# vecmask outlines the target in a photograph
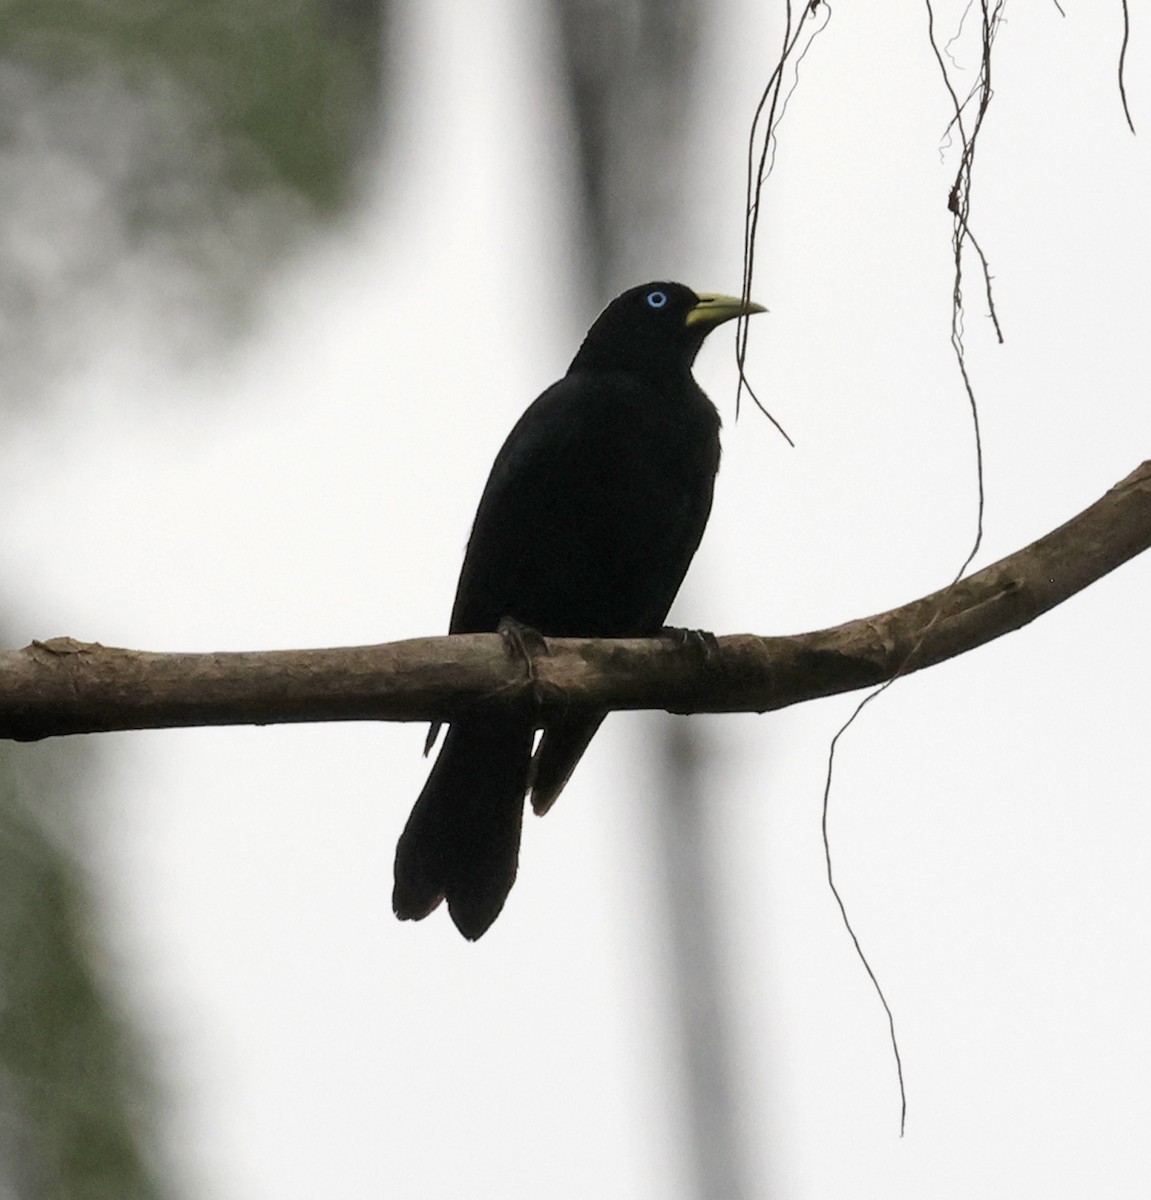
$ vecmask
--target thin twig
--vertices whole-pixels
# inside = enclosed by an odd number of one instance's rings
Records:
[[[1131,133],[1135,134],[1135,129],[1129,108],[1125,85],[1125,60],[1128,47],[1130,31],[1130,22],[1128,6],[1128,0],[1121,0],[1123,20],[1123,34],[1118,63],[1118,86],[1124,114]]]
[[[970,243],[980,263],[989,314],[999,343],[1004,340],[994,304],[989,262],[969,226],[972,178],[977,142],[993,93],[991,83],[991,53],[1005,0],[997,0],[989,10],[988,0],[980,0],[982,52],[977,80],[961,103],[943,54],[959,69],[950,47],[960,38],[963,25],[941,50],[935,35],[932,2],[926,0],[929,41],[954,109],[946,134],[953,127],[958,130],[961,148],[959,165],[947,200],[953,218],[952,242],[954,267],[950,339],[970,413],[973,432],[977,497],[974,535],[966,555],[943,594],[944,600],[963,578],[977,554],[983,540],[985,497],[982,434],[978,404],[968,371],[963,336],[963,248]],[[906,1128],[907,1099],[902,1062],[892,1009],[876,974],[868,960],[835,881],[829,837],[828,818],[835,758],[840,740],[865,707],[901,677],[920,650],[942,611],[942,603],[938,612],[926,623],[907,655],[894,674],[861,700],[830,742],[823,797],[822,826],[829,887],[838,906],[845,927],[886,1014],[900,1093],[900,1136]],[[977,100],[976,117],[969,133],[963,114],[972,100]],[[970,3],[963,16],[963,24],[974,7]]]
[[[826,27],[831,15],[827,0],[806,0],[800,17],[795,21],[791,0],[788,0],[780,55],[756,106],[748,136],[746,173],[742,295],[745,300],[751,298],[763,187],[774,167],[778,128],[798,84],[798,71],[816,35]],[[748,319],[742,318],[737,325],[736,342],[736,360],[738,375],[736,413],[738,418],[742,394],[746,391],[755,405],[793,448],[795,443],[780,423],[766,407],[747,378],[745,368],[749,331]],[[827,14],[823,24],[812,32],[795,60],[795,69],[790,88],[780,98],[785,68],[795,55],[808,20],[821,8]],[[757,139],[762,123],[762,143],[757,151]]]

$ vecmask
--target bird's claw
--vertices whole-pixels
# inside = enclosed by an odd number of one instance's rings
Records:
[[[522,657],[529,680],[534,684],[538,675],[535,664],[535,656],[548,653],[546,642],[540,631],[509,616],[503,616],[496,627],[508,651]]]
[[[713,633],[705,630],[666,626],[660,629],[659,636],[673,642],[678,650],[689,646],[693,647],[706,661],[710,661],[719,651],[718,642]]]

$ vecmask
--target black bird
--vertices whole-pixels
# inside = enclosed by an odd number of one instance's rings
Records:
[[[705,529],[720,455],[720,415],[690,374],[694,359],[708,333],[724,321],[764,310],[759,305],[723,295],[699,295],[677,282],[655,282],[623,292],[597,317],[564,378],[546,390],[522,415],[497,455],[478,508],[462,567],[450,623],[451,633],[491,632],[511,622],[549,636],[630,637],[658,635]],[[607,713],[586,712],[548,721],[533,758],[534,722],[522,713],[493,712],[454,721],[397,845],[393,907],[399,919],[423,919],[446,897],[451,918],[465,938],[479,938],[497,917],[515,880],[525,794],[530,788],[534,811],[543,814],[554,802]]]

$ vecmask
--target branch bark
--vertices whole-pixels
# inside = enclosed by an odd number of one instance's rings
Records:
[[[1020,628],[1151,546],[1151,464],[1148,460],[1077,517],[1023,549],[943,590],[894,609],[828,629],[786,637],[724,636],[710,652],[660,639],[549,639],[532,672],[493,634],[424,638],[366,647],[231,653],[149,653],[56,638],[0,654],[0,737],[24,741],[69,734],[148,728],[354,720],[447,720],[488,704],[538,705],[540,713],[579,706],[600,709],[664,709],[674,712],[766,711],[867,686],[938,663]]]

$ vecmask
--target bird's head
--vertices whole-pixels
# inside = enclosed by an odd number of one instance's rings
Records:
[[[572,369],[645,370],[663,371],[690,368],[705,338],[718,325],[737,317],[767,311],[756,303],[721,294],[698,294],[680,283],[657,281],[625,291],[607,306],[592,325],[572,365]]]

